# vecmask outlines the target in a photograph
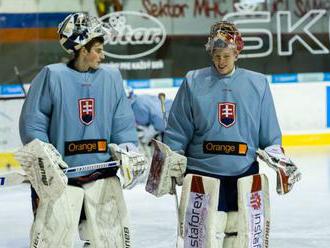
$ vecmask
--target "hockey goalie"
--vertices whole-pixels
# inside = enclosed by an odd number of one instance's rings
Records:
[[[21,112],[19,129],[22,142],[25,146],[17,155],[32,186],[32,202],[35,216],[31,230],[30,248],[69,248],[73,247],[78,227],[81,240],[85,241],[85,247],[101,248],[132,247],[131,237],[127,211],[120,180],[117,174],[118,168],[123,173],[123,188],[132,188],[143,173],[146,166],[143,155],[137,152],[138,143],[133,112],[126,96],[121,75],[118,69],[103,66],[101,63],[104,58],[104,44],[109,36],[117,34],[111,25],[85,13],[74,13],[67,16],[59,25],[58,31],[59,41],[63,49],[71,55],[71,60],[67,63],[58,63],[45,66],[33,79]],[[66,172],[73,168],[110,162],[116,160],[120,165],[111,168],[89,171],[77,169],[69,175],[63,172],[64,167]]]
[[[83,171],[81,167],[73,167],[77,170],[70,169],[60,154],[53,145],[35,139],[16,152],[15,156],[20,163],[25,173],[26,178],[31,184],[33,191],[32,195],[35,218],[31,231],[31,247],[56,247],[57,243],[62,245],[58,247],[72,247],[78,228],[81,239],[86,241],[85,247],[112,247],[115,243],[119,247],[130,247],[131,245],[127,212],[120,185],[115,171],[120,167],[122,175],[124,188],[131,188],[135,186],[139,177],[143,174],[145,161],[143,157],[134,151],[129,152],[116,144],[110,144],[109,146],[112,157],[120,163],[110,163],[118,166],[114,167],[110,166],[105,169],[92,169],[104,164],[93,164],[88,171],[86,176],[78,176],[74,174]],[[65,174],[68,170],[70,173]]]
[[[225,21],[219,21],[212,26],[205,50],[210,54],[211,63],[209,67],[188,72],[185,77],[173,102],[163,140],[164,144],[156,141],[151,168],[145,189],[156,196],[176,192],[173,183],[182,184],[182,191],[178,214],[178,231],[177,247],[192,248],[265,248],[269,247],[269,239],[271,226],[269,196],[269,188],[267,176],[259,173],[258,156],[277,172],[277,193],[287,194],[301,177],[296,165],[285,155],[281,147],[282,137],[269,85],[265,75],[234,66],[244,45],[241,35],[235,24]]]

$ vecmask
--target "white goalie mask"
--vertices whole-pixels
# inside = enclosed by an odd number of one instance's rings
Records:
[[[60,36],[60,43],[64,50],[70,54],[74,53],[74,51],[78,51],[81,47],[85,46],[88,42],[97,37],[102,37],[106,40],[108,36],[114,34],[115,30],[110,26],[102,22],[98,19],[96,17],[92,17],[84,13],[75,13],[68,16],[59,24],[58,28],[58,32]]]

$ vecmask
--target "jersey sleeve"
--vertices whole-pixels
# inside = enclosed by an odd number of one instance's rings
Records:
[[[192,97],[190,89],[186,78],[180,87],[172,105],[170,112],[167,126],[165,130],[164,139],[164,143],[168,145],[172,150],[177,151],[185,151],[187,146],[191,139],[193,134],[194,128],[193,124],[192,103]]]
[[[40,141],[49,142],[48,131],[51,112],[52,111],[51,96],[49,84],[49,71],[46,66],[33,80],[26,99],[23,105],[19,121],[19,130],[21,139],[23,144],[28,143],[37,137]]]
[[[275,109],[273,98],[271,93],[269,84],[265,78],[266,82],[266,86],[261,105],[261,113],[259,140],[259,145],[261,149],[263,149],[268,146],[277,144],[281,145],[282,143],[282,136]]]
[[[132,143],[136,145],[138,144],[136,131],[135,124],[135,120],[131,105],[126,95],[123,85],[122,79],[119,70],[115,76],[115,84],[117,92],[118,98],[112,121],[112,134],[111,143],[121,144],[122,143]]]

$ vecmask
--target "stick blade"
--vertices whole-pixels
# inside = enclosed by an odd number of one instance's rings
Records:
[[[164,170],[165,159],[166,157],[162,150],[161,150],[157,141],[153,140],[152,139],[152,143],[154,147],[154,151],[151,164],[149,173],[146,185],[145,187],[146,191],[158,197],[162,195],[160,187],[162,178],[162,174]]]

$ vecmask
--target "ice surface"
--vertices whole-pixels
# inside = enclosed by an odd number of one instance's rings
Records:
[[[272,216],[270,243],[270,248],[330,248],[330,147],[316,147],[314,148],[293,148],[286,151],[301,170],[303,178],[288,195],[280,196],[276,194],[275,185],[275,172],[265,166],[261,167],[263,172],[267,173],[270,180],[270,185]],[[144,191],[143,185],[139,185],[131,191],[124,191],[131,218],[133,239],[135,248],[175,248],[176,224],[175,200],[173,196],[167,196],[160,198],[156,198]],[[1,202],[0,215],[0,248],[28,248],[28,238],[30,225],[32,221],[29,185],[21,185],[9,188],[1,188],[0,195]],[[81,242],[77,241],[75,247],[82,247]]]

